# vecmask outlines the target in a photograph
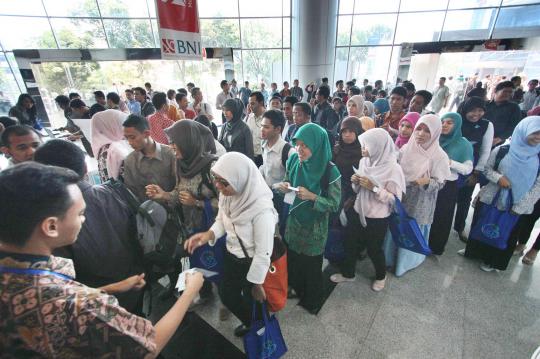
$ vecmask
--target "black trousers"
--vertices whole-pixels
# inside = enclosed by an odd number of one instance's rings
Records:
[[[388,227],[388,218],[366,218],[367,227],[363,227],[360,222],[359,216],[352,207],[346,212],[348,221],[345,233],[344,250],[345,248],[345,258],[340,267],[343,276],[349,278],[355,278],[355,268],[359,250],[367,249],[368,255],[374,266],[377,280],[383,280],[386,276],[386,266],[384,253],[382,247]]]
[[[310,256],[298,253],[288,249],[288,276],[289,284],[299,296],[300,300],[299,304],[308,310],[316,310],[322,305],[322,289],[323,285],[322,270],[323,255]]]
[[[527,244],[531,234],[536,222],[540,217],[540,201],[537,201],[534,208],[533,213],[525,215],[521,215],[516,226],[516,231],[512,234],[517,237],[518,242],[521,244]],[[540,235],[538,235],[532,248],[536,250],[540,250]]]
[[[455,210],[458,192],[457,180],[455,181],[447,181],[444,187],[439,191],[437,199],[433,222],[431,228],[429,239],[429,245],[432,251],[436,255],[442,255],[443,253],[449,237]]]
[[[251,292],[253,284],[247,281],[246,276],[249,270],[251,263],[251,259],[239,259],[225,249],[223,275],[219,288],[219,294],[222,302],[244,325],[249,326],[252,318],[252,308],[253,300]]]
[[[461,232],[465,229],[465,224],[468,214],[475,186],[469,186],[465,185],[464,187],[458,189],[457,198],[457,206],[454,223],[454,228],[457,232]]]

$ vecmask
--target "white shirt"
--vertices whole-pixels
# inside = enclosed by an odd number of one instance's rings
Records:
[[[293,124],[294,124],[294,121],[291,125],[287,120],[284,127],[284,128],[281,135],[281,138],[285,140],[290,126]]]
[[[493,142],[494,134],[494,128],[493,124],[489,121],[488,127],[484,135],[482,140],[482,144],[480,149],[478,161],[474,169],[480,172],[483,172],[490,155]]]
[[[255,113],[251,113],[247,118],[246,122],[252,134],[254,150],[254,156],[262,155],[262,145],[261,130],[262,126],[263,114],[260,116],[256,116]]]
[[[444,107],[444,103],[446,99],[449,95],[449,89],[447,86],[443,85],[444,86],[437,86],[433,92],[433,97],[431,103],[430,101],[430,106],[433,112],[437,113]]]
[[[533,91],[526,91],[523,96],[523,101],[520,105],[521,110],[527,112],[533,108],[535,101],[538,97],[535,90]]]
[[[226,149],[225,148],[218,140],[213,140],[215,141],[216,151],[216,156],[220,157],[226,153]]]
[[[253,259],[249,270],[246,277],[249,282],[256,284],[263,284],[271,263],[270,257],[272,253],[275,229],[277,217],[272,207],[261,212],[252,219],[251,226],[243,226],[235,228],[239,231],[238,236],[233,225],[229,218],[220,210],[213,225],[210,229],[214,234],[216,239],[222,237],[226,232],[226,247],[228,252],[238,258],[245,258],[245,256],[238,238],[239,235],[249,257]],[[251,227],[251,233],[241,231]],[[212,241],[208,244],[214,245],[216,241]]]
[[[285,175],[285,168],[282,162],[282,152],[286,142],[280,136],[275,144],[270,148],[265,140],[262,147],[263,153],[263,164],[259,168],[260,171],[269,187],[271,187],[276,183],[282,182]],[[296,151],[291,145],[287,158]]]
[[[216,98],[216,109],[221,110],[222,108],[222,106],[227,99],[232,99],[234,98],[231,92],[227,93],[222,92],[218,94]]]
[[[451,173],[448,179],[450,181],[454,181],[458,179],[459,174],[463,175],[467,175],[471,173],[473,169],[473,162],[469,160],[464,162],[463,163],[452,160],[450,160],[450,169]]]

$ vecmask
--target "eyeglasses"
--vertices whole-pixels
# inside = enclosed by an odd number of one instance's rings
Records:
[[[214,182],[215,182],[225,187],[228,187],[230,185],[228,181],[220,177],[219,177],[212,173],[211,175]]]

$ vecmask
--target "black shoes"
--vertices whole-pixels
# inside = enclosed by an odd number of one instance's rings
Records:
[[[250,328],[243,324],[242,324],[237,327],[236,327],[234,331],[234,335],[237,337],[242,337],[249,332]]]

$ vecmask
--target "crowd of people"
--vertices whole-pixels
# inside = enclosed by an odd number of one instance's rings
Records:
[[[354,282],[357,262],[367,256],[374,266],[373,292],[384,290],[389,270],[398,277],[423,264],[425,256],[394,245],[388,225],[397,200],[418,224],[423,237],[435,256],[443,255],[453,227],[467,247],[458,252],[468,258],[481,260],[480,268],[486,272],[505,270],[513,254],[523,255],[522,263],[533,264],[540,248],[540,239],[524,254],[535,221],[540,217],[540,115],[538,80],[529,80],[529,90],[516,97],[516,81],[501,81],[493,87],[491,100],[472,91],[484,88],[476,84],[455,103],[457,111],[438,114],[449,105],[450,93],[442,77],[435,91],[417,90],[410,80],[387,91],[380,80],[358,87],[355,80],[337,82],[333,93],[325,77],[319,85],[313,82],[302,88],[297,80],[284,83],[281,92],[275,82],[270,89],[251,90],[247,81],[239,90],[235,81],[222,80],[215,105],[222,118],[214,118],[214,107],[205,101],[201,89],[189,82],[186,89],[154,91],[150,84],[125,90],[125,94],[94,92],[96,104],[88,107],[76,93],[56,97],[56,104],[65,112],[67,137],[63,140],[43,137],[33,98],[24,93],[8,117],[0,117],[1,149],[10,162],[0,173],[0,325],[3,336],[0,351],[11,357],[34,356],[158,356],[193,303],[205,303],[213,294],[213,286],[198,273],[187,275],[186,287],[163,318],[153,325],[145,318],[143,289],[167,273],[171,283],[160,299],[172,298],[182,259],[208,243],[213,246],[225,235],[222,276],[218,286],[222,320],[232,313],[242,322],[235,330],[237,337],[246,334],[252,319],[252,304],[267,299],[264,285],[276,236],[281,235],[287,247],[288,292],[308,313],[316,314],[323,304],[323,259],[330,227],[343,232],[344,260],[331,263],[336,269],[330,280],[336,283]],[[157,272],[143,260],[135,212],[117,189],[118,183],[130,190],[138,205],[150,199],[181,218],[182,230],[178,232],[170,268]],[[500,210],[509,209],[519,218],[503,250],[470,239],[464,229],[476,185],[481,188],[474,202],[473,224],[478,221],[483,206],[495,203]],[[89,184],[86,156],[95,157],[102,185]],[[82,132],[73,119],[91,120],[91,136]],[[203,223],[208,209],[216,215],[213,223]]]

